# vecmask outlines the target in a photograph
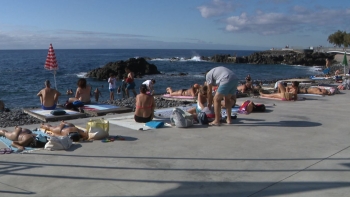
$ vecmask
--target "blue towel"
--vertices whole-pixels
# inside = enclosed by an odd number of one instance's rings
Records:
[[[17,148],[12,146],[11,143],[12,145],[12,141],[6,138],[1,136],[0,139],[0,141],[4,144],[9,148],[13,150],[13,152],[17,152],[18,150]],[[32,131],[33,133],[43,137],[46,136],[46,137],[50,137],[50,136],[41,131],[37,129]],[[26,152],[28,150],[33,150],[33,148],[31,147],[25,147]]]
[[[149,121],[151,122],[147,122],[145,125],[152,128],[160,128],[164,126],[164,122],[160,121]]]

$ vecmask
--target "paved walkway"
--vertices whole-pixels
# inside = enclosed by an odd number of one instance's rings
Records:
[[[240,115],[234,124],[215,127],[196,126],[188,129],[167,128],[143,131],[132,130],[117,126],[111,125],[110,134],[127,136],[128,141],[118,141],[107,143],[97,141],[78,144],[68,151],[38,151],[27,154],[0,155],[0,196],[189,196],[228,196],[232,197],[265,196],[316,196],[321,197],[350,196],[350,164],[349,93],[324,97],[316,97],[312,100],[288,102],[260,99],[254,99],[267,105],[267,112],[247,115]],[[84,126],[88,119],[81,119],[71,121],[78,125]],[[35,128],[39,125],[30,125],[26,128]]]

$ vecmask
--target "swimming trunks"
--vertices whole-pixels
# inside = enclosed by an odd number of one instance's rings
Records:
[[[220,94],[226,95],[230,94],[232,95],[236,95],[236,92],[238,83],[238,79],[233,79],[228,82],[226,83],[221,83],[218,88],[217,91]]]
[[[50,107],[46,107],[43,105],[42,104],[42,109],[45,110],[54,110],[56,108],[56,104],[54,104],[54,105]]]
[[[131,83],[127,83],[126,89],[128,90],[135,89],[135,85],[136,86],[134,82],[129,82]]]
[[[152,117],[152,113],[150,116],[146,118],[137,116],[138,115],[134,115],[134,120],[139,123],[145,123],[151,121],[153,116]]]

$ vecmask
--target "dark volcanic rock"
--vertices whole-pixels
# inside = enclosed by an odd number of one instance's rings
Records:
[[[299,65],[309,66],[320,65],[325,65],[325,58],[334,59],[334,54],[321,53],[315,52],[317,53],[308,52],[286,51],[276,51],[270,50],[268,51],[258,52],[252,54],[252,55],[248,56],[248,63],[257,64],[278,64]]]
[[[134,72],[136,77],[141,77],[146,74],[149,75],[156,74],[160,74],[160,73],[157,68],[154,64],[150,64],[143,58],[130,58],[129,60],[125,61],[110,62],[101,68],[97,68],[92,70],[87,73],[87,77],[91,77],[96,78],[101,80],[110,78],[109,77],[109,73],[113,73],[120,78],[122,78],[125,73],[125,68],[130,66],[130,70]]]

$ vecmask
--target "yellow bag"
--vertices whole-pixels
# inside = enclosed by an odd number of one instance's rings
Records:
[[[98,140],[105,138],[109,136],[109,121],[105,120],[102,118],[100,119],[92,120],[91,118],[89,122],[87,122],[86,131],[87,131],[89,135],[89,139],[93,139]]]

